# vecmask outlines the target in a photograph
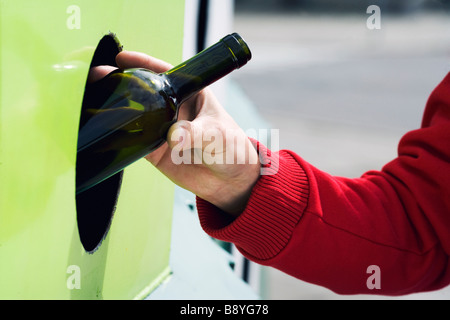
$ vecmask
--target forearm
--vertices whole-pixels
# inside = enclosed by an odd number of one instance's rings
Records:
[[[198,199],[198,207],[201,224],[207,233],[216,238],[234,243],[242,253],[255,262],[277,268],[302,280],[321,285],[343,294],[370,293],[393,295],[436,289],[449,282],[448,257],[433,229],[416,200],[416,196],[407,188],[402,190],[401,185],[391,173],[371,171],[359,179],[337,178],[319,170],[290,151],[281,151],[263,162],[270,162],[277,169],[275,174],[261,176],[254,188],[244,212],[236,220],[205,201]],[[367,285],[367,268],[373,265],[379,267],[382,274],[382,287],[374,292]]]
[[[309,187],[304,171],[289,154],[275,154],[263,159],[261,163],[271,163],[272,171],[260,176],[253,188],[244,211],[235,219],[210,203],[197,197],[197,203],[200,221],[206,232],[212,236],[225,241],[233,242],[248,256],[253,260],[260,262],[273,258],[284,248],[291,237],[293,229],[298,223],[307,204],[309,191]],[[254,141],[255,146],[260,146],[259,154],[267,154],[265,147]]]

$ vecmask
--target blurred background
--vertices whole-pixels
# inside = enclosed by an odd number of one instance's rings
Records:
[[[252,49],[253,57],[251,63],[233,76],[255,108],[272,127],[280,130],[279,147],[293,150],[318,168],[335,175],[357,177],[368,170],[378,169],[395,157],[398,141],[405,132],[419,127],[425,104],[430,93],[450,70],[450,1],[424,0],[359,1],[341,0],[235,0],[233,30],[242,35]],[[346,299],[325,289],[296,280],[273,269],[264,269],[263,298],[272,299]],[[377,5],[381,9],[379,29],[369,29],[366,22],[373,14],[365,12],[370,5]],[[450,289],[408,296],[401,299],[450,298]],[[375,297],[359,296],[363,299]]]

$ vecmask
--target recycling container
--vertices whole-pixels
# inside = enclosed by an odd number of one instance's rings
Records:
[[[170,274],[169,259],[174,189],[173,184],[145,160],[139,160],[85,197],[77,197],[75,193],[77,136],[84,89],[90,64],[114,64],[114,55],[122,49],[145,52],[174,64],[182,62],[184,2],[179,0],[87,1],[48,0],[44,1],[12,0],[0,0],[0,299],[134,299],[145,298]]]

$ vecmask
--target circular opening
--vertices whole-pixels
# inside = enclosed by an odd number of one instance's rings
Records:
[[[80,193],[76,194],[77,221],[80,239],[83,246],[86,251],[92,253],[96,251],[101,244],[102,241],[106,236],[109,229],[116,206],[122,180],[123,170],[100,183]],[[105,65],[117,66],[115,62],[115,56],[123,49],[114,34],[110,34],[103,37],[100,41],[95,51],[90,67]],[[84,102],[81,109],[83,113]]]

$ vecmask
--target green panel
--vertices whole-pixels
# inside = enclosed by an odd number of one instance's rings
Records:
[[[171,224],[174,188],[173,184],[143,159],[125,169],[123,184],[110,230],[98,250],[92,254],[85,252],[79,239],[76,220],[75,191],[75,167],[78,124],[83,92],[89,65],[98,41],[110,31],[115,33],[126,49],[146,52],[176,64],[181,61],[183,30],[184,2],[179,0],[87,1],[55,1],[0,0],[0,299],[59,299],[82,298],[127,299],[144,297],[168,274]],[[69,286],[79,283],[80,289]],[[170,12],[170,25],[167,19]]]

